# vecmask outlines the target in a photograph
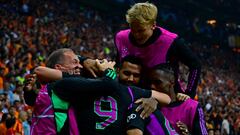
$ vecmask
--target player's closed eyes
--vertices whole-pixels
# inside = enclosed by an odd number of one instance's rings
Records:
[[[163,81],[159,80],[151,80],[151,84],[160,85],[162,85]]]
[[[146,82],[147,85],[150,89],[154,87],[151,86],[155,86],[156,89],[163,87],[163,83],[164,84],[162,80],[159,80],[147,79]]]
[[[78,60],[74,59],[73,64],[78,64],[80,62]]]
[[[124,71],[123,74],[127,76],[130,76],[131,74],[132,73],[128,71]]]
[[[133,74],[134,77],[140,77],[140,74],[134,73],[136,74]]]
[[[140,74],[136,73],[132,73],[128,71],[124,71],[123,74],[127,76],[133,75],[135,77],[140,77]]]

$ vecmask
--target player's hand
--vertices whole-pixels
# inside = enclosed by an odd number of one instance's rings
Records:
[[[34,74],[29,74],[28,76],[27,74],[25,78],[26,80],[24,84],[24,89],[25,91],[29,91],[33,90],[34,87],[37,79],[36,76],[38,75]]]
[[[180,121],[178,121],[177,124],[177,126],[180,130],[183,135],[190,135],[190,133],[189,133],[187,125]]]
[[[96,64],[98,68],[98,69],[100,72],[104,72],[106,69],[110,69],[114,70],[114,67],[116,63],[114,62],[116,61],[107,61],[106,59],[100,60],[96,59]]]
[[[185,101],[191,97],[187,95],[182,93],[177,93],[177,100],[180,101]]]
[[[90,72],[92,76],[97,77],[96,73],[98,72],[98,69],[97,65],[96,60],[90,59],[86,59],[83,63],[83,67],[88,71]]]
[[[143,98],[139,99],[136,101],[134,102],[138,104],[139,103],[141,103],[136,109],[137,112],[141,110],[142,110],[141,115],[140,113],[140,117],[144,119],[150,116],[152,113],[153,112],[157,109],[157,104],[158,104],[157,100],[151,97],[152,98]]]

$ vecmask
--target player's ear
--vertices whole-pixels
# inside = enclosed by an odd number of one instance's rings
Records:
[[[171,75],[169,80],[172,85],[176,84],[175,83],[175,79],[174,75]]]
[[[116,71],[118,75],[120,71],[120,67],[116,67]]]
[[[155,21],[152,26],[152,30],[154,30],[156,27],[156,21]]]
[[[119,78],[120,71],[120,67],[116,67],[117,78],[118,77]]]
[[[54,68],[60,70],[62,66],[60,64],[56,64],[55,63]]]

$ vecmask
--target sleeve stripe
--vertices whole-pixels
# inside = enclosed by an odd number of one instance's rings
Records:
[[[189,82],[187,89],[189,92],[192,91],[192,88],[196,79],[198,71],[197,69],[192,71],[192,75]]]
[[[198,108],[199,118],[199,125],[200,123],[201,131],[202,135],[208,135],[208,133],[206,128],[205,119],[204,121],[204,116],[202,108]]]
[[[129,105],[128,109],[132,108],[132,107],[134,100],[134,96],[133,95],[132,90],[129,86],[128,89],[128,91],[131,97],[132,103]]]

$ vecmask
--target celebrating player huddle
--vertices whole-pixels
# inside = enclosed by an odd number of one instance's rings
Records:
[[[134,135],[148,134],[155,135],[171,135],[184,134],[205,135],[207,132],[202,109],[197,101],[190,99],[195,97],[197,84],[200,76],[200,66],[198,58],[190,50],[185,44],[185,41],[176,34],[156,25],[157,10],[156,6],[147,2],[145,3],[137,3],[129,9],[126,15],[127,22],[129,23],[130,29],[121,31],[117,33],[115,38],[116,48],[118,52],[117,68],[114,61],[100,60],[94,60],[89,58],[78,56],[70,49],[65,48],[54,51],[48,58],[45,67],[40,66],[36,68],[25,84],[24,95],[27,104],[34,106],[33,116],[31,130],[31,135],[53,135],[57,134],[64,135],[125,135],[123,134]],[[178,71],[180,62],[189,67],[188,83],[186,88],[181,87]],[[33,88],[36,82],[36,78],[41,84],[41,89],[36,92]],[[95,75],[90,79],[89,74]]]

